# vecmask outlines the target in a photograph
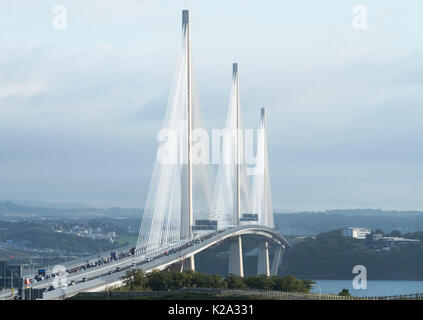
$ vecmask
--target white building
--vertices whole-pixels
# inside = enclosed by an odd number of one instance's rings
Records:
[[[358,239],[365,239],[367,234],[371,234],[371,230],[366,228],[360,228],[350,227],[342,230],[342,235],[346,237],[352,237]]]

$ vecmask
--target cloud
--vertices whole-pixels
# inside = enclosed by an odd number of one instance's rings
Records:
[[[91,5],[97,13],[117,14],[122,15],[129,15],[133,16],[135,15],[139,15],[139,13],[144,11],[149,8],[149,2],[145,0],[122,0],[117,6],[116,1],[112,0],[90,0]]]
[[[408,207],[421,208],[421,198],[411,188],[419,188],[422,136],[423,75],[422,45],[416,37],[414,46],[402,36],[413,32],[382,33],[390,21],[381,19],[376,31],[372,31],[376,21],[369,21],[369,29],[360,35],[351,30],[351,8],[337,1],[336,10],[345,10],[345,21],[315,4],[303,17],[304,6],[273,1],[265,5],[250,1],[251,11],[239,13],[237,1],[227,5],[222,2],[193,3],[193,50],[198,90],[207,128],[220,128],[224,125],[231,84],[231,63],[236,58],[240,64],[241,98],[244,127],[253,129],[259,125],[259,107],[266,106],[268,117],[269,148],[274,207],[320,209],[339,206]],[[8,32],[0,41],[0,70],[0,195],[15,199],[78,201],[94,205],[143,206],[157,144],[155,138],[163,120],[177,55],[180,49],[180,3],[172,2],[97,0],[93,2],[69,1],[69,30],[58,32],[51,29],[49,5],[40,6],[27,2],[25,7],[15,6],[13,11],[1,10]]]
[[[0,89],[0,99],[4,99],[10,97],[18,96],[23,97],[29,97],[41,92],[45,91],[45,85],[41,83],[13,83],[11,84],[2,85]]]

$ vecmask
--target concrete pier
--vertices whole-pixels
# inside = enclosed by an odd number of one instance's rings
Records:
[[[257,275],[259,275],[264,274],[268,276],[270,275],[269,260],[269,253],[268,242],[266,241],[262,241],[259,243],[258,254],[258,262]]]
[[[238,236],[233,239],[231,239],[230,247],[229,260],[229,269],[228,273],[230,274],[234,274],[239,276],[244,277],[243,263],[242,250],[242,243],[241,236]]]

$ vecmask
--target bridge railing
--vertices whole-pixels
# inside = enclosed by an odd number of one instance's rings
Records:
[[[339,296],[335,295],[323,295],[304,293],[273,291],[250,289],[246,290],[228,289],[191,288],[186,288],[170,291],[158,291],[136,292],[108,291],[110,292],[83,292],[78,295],[81,297],[92,298],[115,297],[158,296],[158,297],[176,293],[206,294],[209,295],[223,295],[252,296],[272,298],[284,300],[423,300],[423,294],[414,294],[390,296],[370,297]]]

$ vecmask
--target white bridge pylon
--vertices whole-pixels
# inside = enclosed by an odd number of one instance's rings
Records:
[[[225,227],[239,225],[244,213],[251,213],[250,189],[250,182],[247,175],[246,163],[244,160],[244,141],[242,127],[242,122],[240,104],[239,81],[239,67],[237,63],[233,63],[233,77],[231,94],[227,114],[225,132],[223,139],[220,163],[217,175],[213,200],[211,219],[217,220],[220,227]]]
[[[144,209],[136,249],[138,254],[148,255],[166,248],[171,248],[193,238],[195,234],[245,224],[259,225],[274,228],[274,224],[268,167],[266,132],[264,108],[261,115],[261,127],[257,140],[257,152],[255,168],[252,176],[248,175],[244,153],[245,143],[242,128],[240,101],[238,63],[233,64],[233,80],[221,150],[220,161],[215,184],[212,177],[210,163],[200,164],[193,162],[193,130],[204,128],[196,91],[191,54],[190,21],[189,11],[184,9],[182,20],[182,53],[178,61],[178,67],[174,78],[162,127],[158,136],[159,145]],[[238,274],[243,275],[241,236],[233,247],[237,255],[236,266]],[[186,264],[188,269],[194,270],[193,255]],[[209,150],[198,149],[194,152],[207,152],[208,159]],[[266,265],[260,269],[269,270],[268,260]],[[171,131],[174,135],[165,135]],[[267,242],[264,247],[268,249]]]
[[[196,128],[203,128],[192,70],[189,16],[189,12],[184,9],[182,28],[182,53],[178,61],[178,68],[173,83],[161,132],[172,132],[172,141],[162,141],[172,148],[165,150],[159,146],[154,166],[141,224],[137,245],[137,253],[148,254],[167,246],[175,245],[192,237],[192,226],[196,219],[209,220],[212,189],[211,173],[209,165],[203,164],[192,164],[191,159],[191,145],[190,141],[192,130]],[[164,163],[163,158],[170,160]],[[158,140],[162,139],[158,134]]]
[[[251,196],[253,204],[252,205],[252,211],[258,214],[258,224],[267,227],[274,228],[274,216],[273,211],[271,191],[269,171],[267,140],[266,121],[265,108],[261,108],[261,120],[260,127],[261,131],[257,140],[257,152],[255,173],[253,176],[252,191]]]

